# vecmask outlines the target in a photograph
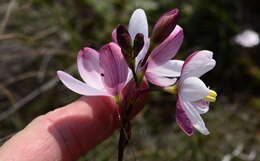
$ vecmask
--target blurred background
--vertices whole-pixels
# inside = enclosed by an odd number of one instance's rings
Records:
[[[211,134],[206,137],[196,131],[192,137],[186,136],[176,125],[174,116],[175,106],[175,98],[167,94],[153,93],[146,107],[142,112],[133,122],[133,138],[127,150],[125,160],[167,161],[172,160],[191,161],[260,161],[260,48],[259,44],[260,20],[260,8],[257,0],[244,1],[240,0],[135,0],[130,1],[122,0],[54,0],[0,0],[0,6],[0,144],[21,129],[34,118],[51,110],[69,103],[80,96],[68,90],[56,79],[56,71],[60,69],[79,77],[75,66],[77,51],[86,46],[98,49],[104,44],[111,41],[111,31],[119,23],[127,25],[131,14],[136,8],[143,8],[146,12],[151,29],[160,15],[174,8],[179,8],[182,13],[178,23],[184,28],[185,38],[182,47],[177,55],[177,59],[184,59],[193,51],[203,49],[213,50],[217,64],[216,68],[201,78],[211,87],[218,92],[218,99],[216,103],[211,105],[209,113],[202,115]],[[100,161],[117,160],[117,149],[118,133],[97,147],[78,161],[91,160]]]

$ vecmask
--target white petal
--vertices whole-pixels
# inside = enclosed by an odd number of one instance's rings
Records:
[[[144,38],[144,46],[135,59],[135,67],[136,71],[138,71],[137,67],[138,69],[138,66],[142,65],[139,63],[141,63],[147,53],[147,52],[149,48],[150,43],[150,39],[148,38]]]
[[[58,71],[57,74],[59,78],[65,86],[74,92],[82,95],[89,96],[112,96],[105,91],[104,91],[97,89],[93,88],[82,82],[74,78],[70,75],[62,71]]]
[[[140,9],[136,9],[138,10],[135,10],[130,19],[128,29],[132,39],[133,41],[137,33],[142,33],[147,39],[148,35],[148,25],[146,15],[144,11],[145,10]]]
[[[128,74],[127,79],[125,83],[125,86],[131,79],[132,81],[133,75],[133,74],[130,68],[128,68]]]
[[[199,77],[201,76],[212,69],[213,69],[216,63],[214,59],[213,58],[213,54],[211,51],[203,50],[194,53],[188,57],[185,61],[182,71],[182,79],[184,79],[188,77],[194,76],[195,77]]]
[[[209,133],[208,129],[207,129],[203,120],[198,112],[192,104],[188,101],[184,101],[182,97],[180,99],[180,103],[184,106],[182,106],[183,108],[186,113],[186,114],[192,123],[193,127],[195,128],[200,132],[205,135],[208,135]]]
[[[170,86],[176,83],[177,79],[177,78],[174,77],[172,78],[167,77],[158,75],[159,74],[154,72],[150,71],[152,72],[146,72],[145,75],[146,78],[149,82],[158,86],[165,87]]]
[[[209,106],[210,102],[208,101],[202,100],[198,100],[200,101],[192,102],[192,103],[194,107],[197,107],[195,109],[201,114],[207,113],[209,109]]]
[[[196,77],[190,77],[181,82],[180,81],[179,87],[180,91],[179,92],[183,99],[189,101],[197,101],[207,96],[209,92],[209,90],[206,86],[203,81]]]
[[[103,90],[104,88],[101,78],[100,72],[99,57],[100,54],[96,51],[93,49],[89,48],[85,48],[79,52],[77,58],[77,62],[78,70],[82,79],[86,82],[86,84],[94,88]]]
[[[170,60],[166,62],[166,63],[159,66],[153,67],[154,68],[149,68],[149,65],[147,71],[147,72],[151,72],[151,71],[155,73],[157,73],[158,76],[171,77],[179,77],[181,73],[181,71],[184,61],[178,60]]]

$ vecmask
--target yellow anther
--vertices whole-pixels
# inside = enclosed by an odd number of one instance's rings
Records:
[[[203,100],[211,102],[215,102],[216,101],[216,97],[214,97],[209,95],[205,97],[204,96]]]
[[[165,87],[164,90],[165,91],[172,94],[177,94],[177,86],[175,85],[173,86]]]
[[[217,94],[214,90],[210,90],[209,92],[209,96],[216,97],[217,95]]]
[[[120,104],[121,100],[120,96],[118,95],[116,96],[114,96],[115,102],[118,104]]]
[[[203,100],[211,102],[215,102],[216,101],[217,93],[213,90],[209,90],[209,92],[208,97],[207,95],[204,99],[203,97]]]

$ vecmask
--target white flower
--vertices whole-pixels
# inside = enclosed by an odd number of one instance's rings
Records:
[[[181,127],[184,132],[189,135],[192,135],[192,127],[196,128],[200,132],[205,135],[209,135],[209,132],[205,125],[203,120],[200,115],[207,112],[209,108],[209,101],[214,102],[216,98],[215,98],[217,94],[213,91],[206,87],[202,80],[198,78],[215,67],[216,62],[213,58],[213,53],[207,50],[203,50],[194,53],[188,57],[185,61],[182,69],[180,78],[177,84],[178,94],[176,112],[176,120],[177,124]]]
[[[253,47],[259,44],[260,41],[259,34],[252,30],[248,29],[247,29],[235,36],[234,41],[238,44],[244,47],[251,48],[249,47]]]

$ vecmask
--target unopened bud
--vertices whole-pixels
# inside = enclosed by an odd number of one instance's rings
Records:
[[[118,25],[117,30],[117,39],[118,43],[122,50],[123,54],[129,54],[131,52],[132,48],[132,42],[131,37],[126,26],[122,25]]]
[[[161,16],[157,22],[156,23],[154,27],[152,32],[152,36],[151,40],[155,43],[160,43],[166,39],[171,33],[174,29],[176,25],[178,17],[179,17],[179,11],[178,9],[174,9],[170,11]]]
[[[135,53],[133,54],[134,58],[137,57],[138,54],[142,49],[144,45],[144,35],[140,33],[136,34],[134,41],[133,52]]]

